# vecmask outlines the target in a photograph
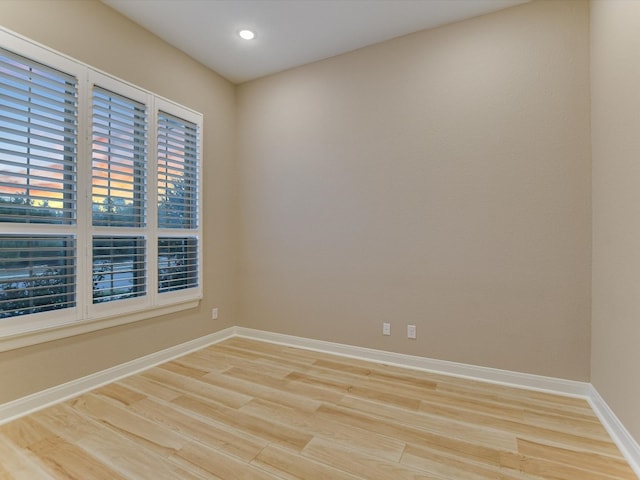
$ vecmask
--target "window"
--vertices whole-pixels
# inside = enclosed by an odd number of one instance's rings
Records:
[[[198,283],[197,225],[198,214],[197,189],[198,167],[198,129],[196,124],[181,119],[162,111],[158,115],[158,226],[161,235],[158,240],[158,278],[159,292],[164,292],[197,287]]]
[[[1,253],[0,269],[3,273],[0,282],[0,319],[11,317],[74,307],[76,303],[75,286],[75,243],[72,236],[35,235],[27,236],[4,234],[0,240],[0,249]]]
[[[53,329],[55,339],[65,335],[63,326],[74,325],[74,332],[87,331],[194,306],[201,296],[200,168],[202,115],[0,29],[0,339]]]
[[[76,306],[75,273],[76,254],[73,234],[61,234],[65,226],[75,224],[77,116],[77,83],[75,77],[9,52],[2,52],[0,59],[0,179],[0,220],[5,226],[0,233],[0,319]]]
[[[92,182],[92,300],[94,304],[115,301],[144,296],[147,291],[145,260],[147,232],[146,228],[147,122],[147,111],[144,103],[123,96],[94,84],[92,95]]]

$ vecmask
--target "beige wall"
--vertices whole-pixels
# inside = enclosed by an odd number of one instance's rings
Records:
[[[1,0],[0,5],[0,22],[3,26],[156,93],[204,113],[204,253],[205,257],[204,298],[199,309],[8,352],[0,353],[0,403],[79,377],[212,332],[217,329],[236,324],[235,247],[236,220],[234,215],[235,189],[235,87],[228,82],[97,1]],[[212,306],[219,306],[221,317],[216,323],[209,319]]]
[[[593,284],[592,383],[636,440],[640,442],[640,160],[640,57],[640,2],[634,1],[606,0],[592,2],[591,41],[593,184]]]
[[[421,32],[245,84],[238,88],[238,122],[241,200],[240,324],[249,327],[466,363],[579,380],[589,380],[590,318],[590,247],[589,34],[588,3],[581,1],[539,1],[430,31]],[[406,339],[406,324],[417,324],[418,340]],[[382,321],[392,322],[392,337],[381,336]]]

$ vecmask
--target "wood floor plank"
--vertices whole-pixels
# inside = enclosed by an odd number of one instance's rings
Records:
[[[457,410],[446,405],[440,405],[424,402],[420,411],[444,418],[461,421],[479,426],[484,426],[499,430],[512,432],[519,436],[535,439],[551,439],[555,442],[570,446],[576,446],[586,450],[599,451],[613,455],[619,454],[617,447],[610,441],[595,439],[582,435],[575,434],[556,429],[538,426],[475,412]]]
[[[397,424],[423,429],[431,433],[459,439],[478,444],[489,444],[495,447],[514,450],[517,446],[515,437],[512,433],[481,427],[460,421],[440,418],[436,416],[401,410],[393,406],[378,403],[349,396],[345,396],[338,404],[363,413],[367,413],[378,418],[382,418]]]
[[[276,475],[283,480],[361,480],[362,476],[355,476],[339,470],[325,463],[321,463],[307,458],[300,454],[273,445],[269,445],[263,449],[260,453],[251,463],[260,467]]]
[[[354,374],[364,378],[368,378],[390,382],[395,385],[408,386],[429,390],[434,390],[437,386],[437,382],[429,378],[424,378],[414,374],[416,372],[406,369],[401,372],[389,373],[384,368],[370,362],[366,363],[362,361],[354,361],[354,359],[344,359],[336,360],[335,357],[331,359],[319,359],[314,362],[314,366],[330,369],[341,372],[346,372]]]
[[[422,398],[424,404],[446,405],[453,408],[482,413],[516,421],[524,422],[535,425],[559,429],[567,432],[585,434],[593,438],[609,440],[608,434],[602,425],[592,416],[569,416],[563,413],[545,411],[530,405],[526,408],[513,406],[506,402],[498,403],[465,396],[447,394],[439,391],[428,391],[423,393]]]
[[[600,454],[555,446],[531,441],[523,439],[518,439],[518,452],[529,457],[548,460],[565,465],[578,462],[580,467],[591,472],[595,472],[605,476],[609,476],[617,478],[626,478],[633,477],[633,473],[627,462],[623,459]]]
[[[42,460],[38,458],[35,454],[27,449],[21,448],[0,432],[0,479],[5,480],[9,480],[13,479],[18,480],[31,480],[35,479],[50,480],[57,478],[46,471],[46,467],[42,464]]]
[[[185,410],[176,409],[174,404],[167,404],[155,399],[148,398],[131,406],[132,410],[137,413],[173,429],[192,441],[207,445],[229,455],[238,457],[246,462],[250,461],[269,443],[257,437],[240,431],[209,418],[187,414]]]
[[[639,480],[585,400],[389,365],[237,337],[205,348],[14,421],[0,427],[0,479],[100,479],[327,480]]]
[[[45,439],[53,434],[51,432],[45,429],[32,417],[29,416],[22,419],[10,423],[2,427],[2,433],[18,447],[23,448],[27,448],[31,445]]]
[[[448,452],[417,445],[408,444],[401,459],[401,463],[413,468],[451,479],[480,480],[540,480],[540,477],[536,477],[485,462],[479,462],[469,458],[464,458]]]
[[[166,401],[170,401],[181,396],[184,392],[177,388],[173,388],[140,375],[136,375],[119,380],[115,385],[128,388],[145,395],[159,398]]]
[[[476,381],[470,381],[464,382],[449,380],[438,383],[437,390],[476,398],[484,400],[502,402],[516,406],[521,406],[525,408],[532,408],[549,409],[556,412],[569,414],[573,413],[591,415],[592,411],[587,401],[582,399],[559,395],[555,399],[551,394],[523,389],[505,387],[500,385],[486,384]],[[530,391],[530,396],[526,395]]]
[[[113,400],[125,406],[128,406],[146,398],[146,395],[126,387],[127,386],[117,383],[112,383],[99,388],[93,391],[94,394],[97,394]]]
[[[234,375],[235,370],[230,372],[226,372],[222,375],[218,373],[210,373],[202,378],[201,380],[216,386],[241,393],[256,399],[257,398],[281,404],[303,412],[313,412],[320,406],[321,402],[315,399],[312,399],[305,395],[300,395],[285,391],[281,387],[282,380],[277,379],[271,384],[264,382],[259,383]],[[264,381],[265,375],[262,375]]]
[[[367,387],[358,385],[354,382],[348,382],[349,379],[337,378],[334,376],[293,372],[285,377],[288,380],[314,386],[320,386],[340,393],[367,399],[376,400],[385,403],[391,404],[417,412],[421,405],[421,400],[417,398],[413,398],[385,389]]]
[[[367,454],[381,457],[394,461],[399,461],[405,446],[404,442],[355,427],[343,425],[324,418],[320,418],[313,414],[297,414],[290,408],[261,400],[257,400],[242,407],[241,410],[251,412],[258,416],[275,419],[290,424],[311,435],[320,436],[324,438],[341,444],[348,448],[357,449]]]
[[[250,401],[252,397],[215,386],[209,383],[180,374],[158,367],[143,373],[142,375],[147,378],[163,384],[171,388],[217,401],[222,404],[232,408],[236,408]]]
[[[510,452],[503,452],[500,457],[500,466],[516,470],[532,475],[541,477],[546,479],[559,480],[583,479],[584,480],[619,480],[621,477],[606,475],[585,469],[583,466],[575,463],[569,464],[556,462],[546,459],[527,456]]]
[[[209,370],[204,369],[195,367],[181,363],[177,361],[173,361],[162,364],[158,367],[169,371],[175,373],[192,378],[198,379],[209,373]]]
[[[192,479],[201,478],[173,464],[142,445],[120,435],[108,428],[92,420],[73,410],[71,406],[65,403],[36,413],[34,417],[37,421],[69,442],[82,448],[104,465],[116,471],[125,478],[148,478],[173,480],[177,478]]]
[[[72,402],[72,408],[83,415],[103,424],[125,437],[142,444],[147,449],[154,451],[162,456],[170,456],[185,445],[187,441],[184,437],[160,424],[154,422],[143,417],[128,409],[122,408],[117,405],[102,398],[98,395],[86,394]]]
[[[241,348],[233,345],[232,341],[236,339],[232,339],[229,343],[226,342],[220,349],[221,353],[240,358],[271,368],[276,372],[280,369],[301,369],[310,364],[304,360],[300,362],[297,357],[289,358],[285,356],[281,356],[274,352],[267,352],[259,346]]]
[[[203,445],[190,443],[183,448],[175,455],[186,461],[201,468],[209,473],[214,475],[216,479],[227,480],[278,480],[278,477],[251,464],[244,462]]]
[[[286,392],[307,397],[308,398],[322,402],[337,403],[344,397],[343,393],[337,391],[320,385],[311,385],[298,382],[293,382],[289,379],[273,377],[267,372],[254,369],[248,370],[238,367],[234,367],[222,373],[225,375],[230,376],[266,386]]]
[[[194,365],[193,359],[196,365],[202,361],[210,362],[211,367],[209,372],[222,372],[234,367],[241,368],[248,371],[261,370],[269,373],[270,376],[282,378],[293,370],[288,366],[284,366],[272,361],[268,364],[263,362],[258,358],[253,357],[249,358],[243,355],[238,355],[237,351],[204,349],[193,353],[177,360],[183,363]]]
[[[250,414],[226,407],[220,404],[188,395],[184,395],[170,402],[202,416],[214,419],[235,429],[277,444],[300,450],[311,440],[312,436],[293,427]]]
[[[250,352],[254,355],[258,355],[263,360],[268,362],[273,361],[280,363],[285,363],[298,366],[302,364],[312,365],[315,360],[314,355],[309,355],[309,351],[284,345],[266,342],[256,342],[255,340],[241,337],[235,337],[224,343],[245,352]]]
[[[79,447],[57,436],[52,436],[31,445],[29,448],[36,456],[44,462],[55,477],[61,477],[86,480],[104,480],[102,479],[124,480],[124,477],[106,465],[95,460],[98,460]]]
[[[348,473],[370,480],[446,480],[445,478],[416,470],[396,462],[389,461],[364,454],[360,451],[345,449],[334,443],[324,439],[316,437],[306,446],[302,453],[309,458],[329,464]]]
[[[432,432],[411,426],[389,419],[338,406],[331,406],[327,405],[320,408],[317,415],[323,419],[332,420],[349,426],[356,427],[403,441],[408,444],[412,443],[419,445],[425,444],[446,451],[453,451],[465,457],[470,455],[477,459],[498,458],[501,448],[493,446],[489,447],[482,443],[476,443],[458,438]],[[515,437],[513,443],[515,446]]]

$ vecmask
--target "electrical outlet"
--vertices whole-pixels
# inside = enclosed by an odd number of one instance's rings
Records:
[[[216,307],[212,309],[211,319],[216,320],[218,319],[218,308]]]
[[[407,328],[407,337],[410,339],[416,339],[417,337],[417,332],[416,325],[408,325]]]
[[[383,335],[387,335],[385,336],[391,335],[390,323],[383,323]]]

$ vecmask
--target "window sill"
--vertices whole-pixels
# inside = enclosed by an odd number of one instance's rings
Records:
[[[123,315],[119,315],[89,320],[75,321],[35,330],[25,330],[0,332],[0,352],[6,351],[60,339],[122,325],[194,308],[200,304],[199,298],[178,303],[134,312]]]

